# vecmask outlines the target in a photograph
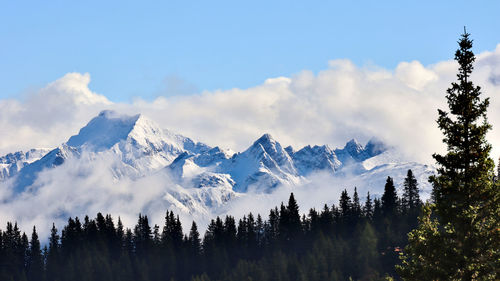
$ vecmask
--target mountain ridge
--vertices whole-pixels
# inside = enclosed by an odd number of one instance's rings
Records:
[[[255,141],[244,151],[233,153],[217,146],[213,147],[161,128],[142,114],[130,116],[107,110],[102,112],[91,120],[66,142],[51,151],[38,151],[39,160],[32,156],[17,172],[10,174],[4,172],[3,182],[9,182],[13,187],[14,195],[34,191],[43,185],[43,172],[56,170],[67,161],[76,161],[92,167],[95,163],[105,163],[109,157],[118,160],[107,166],[118,184],[122,179],[135,180],[157,174],[167,174],[175,188],[166,192],[164,198],[170,205],[181,206],[191,212],[206,212],[211,208],[219,208],[231,199],[246,193],[272,193],[279,185],[296,186],[309,182],[311,176],[320,173],[325,173],[333,177],[351,177],[364,180],[366,186],[371,182],[379,182],[393,170],[401,174],[403,169],[414,167],[419,170],[415,173],[424,176],[430,172],[427,166],[403,161],[394,149],[375,138],[370,139],[364,146],[353,138],[342,148],[332,149],[327,145],[308,145],[296,150],[291,146],[284,147],[268,133],[264,134]],[[0,165],[3,158],[4,170],[18,162],[22,157],[0,157]]]

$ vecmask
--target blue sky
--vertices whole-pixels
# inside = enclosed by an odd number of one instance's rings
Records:
[[[61,77],[68,72],[90,73],[92,80],[90,88],[114,101],[131,101],[135,96],[149,100],[159,95],[187,94],[208,90],[252,87],[271,77],[290,76],[304,70],[318,71],[327,68],[328,60],[346,58],[358,65],[372,65],[392,69],[401,61],[419,60],[425,65],[452,58],[459,35],[465,24],[475,40],[475,53],[494,49],[500,41],[500,1],[358,1],[157,1],[2,1],[0,12],[0,98],[20,98],[27,93]]]

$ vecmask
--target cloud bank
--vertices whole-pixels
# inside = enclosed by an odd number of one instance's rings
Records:
[[[374,136],[401,149],[416,161],[433,163],[430,154],[443,150],[442,135],[435,123],[438,108],[446,108],[445,91],[456,78],[457,64],[453,61],[443,61],[426,67],[417,61],[402,62],[393,70],[370,66],[358,67],[348,60],[336,60],[329,62],[328,68],[318,73],[304,71],[293,76],[268,79],[263,84],[247,89],[233,89],[224,91],[204,92],[188,96],[176,95],[161,96],[150,102],[139,98],[130,103],[114,103],[89,88],[90,74],[70,73],[19,100],[0,100],[0,154],[37,147],[52,148],[66,141],[102,109],[111,109],[128,114],[143,113],[164,127],[210,145],[221,145],[239,152],[244,149],[263,133],[269,133],[284,145],[291,145],[297,148],[307,144],[327,144],[337,148],[353,137],[363,142]],[[99,211],[121,214],[128,225],[136,221],[135,213],[150,205],[148,210],[155,214],[154,223],[161,223],[162,212],[166,207],[161,199],[169,189],[168,178],[159,175],[134,182],[123,181],[118,185],[109,184],[115,179],[105,169],[84,167],[76,167],[77,163],[62,165],[63,173],[45,172],[43,186],[52,188],[44,188],[9,205],[3,204],[0,209],[1,221],[17,217],[26,217],[24,230],[34,224],[47,227],[48,218],[59,217],[61,223],[70,210],[73,215],[94,214]],[[472,79],[475,84],[482,87],[483,95],[490,97],[489,120],[494,126],[487,139],[493,146],[493,158],[500,156],[500,44],[494,51],[478,54]],[[329,189],[325,183],[331,180],[319,177],[310,183],[296,196],[306,209],[318,204],[336,202],[339,190],[349,186],[340,183]],[[256,207],[255,211],[267,215],[268,208],[288,199],[290,187],[283,187],[273,195],[259,195],[259,206],[252,205],[256,198],[247,197],[237,200],[226,209],[238,216],[251,210],[247,206]],[[333,194],[328,202],[323,202],[323,197],[310,197],[325,192]],[[32,210],[44,210],[51,215],[35,216]],[[54,204],[54,200],[64,198],[63,204]],[[139,188],[143,191],[140,196],[133,192]],[[119,198],[111,203],[104,198]],[[87,171],[89,176],[81,177]]]
[[[374,135],[391,144],[402,147],[411,155],[421,161],[432,162],[429,155],[444,148],[441,143],[442,136],[435,123],[438,108],[446,108],[444,92],[455,79],[457,64],[453,61],[445,61],[424,67],[419,61],[401,62],[393,71],[371,66],[358,67],[348,60],[335,60],[330,62],[328,68],[316,74],[306,71],[287,77],[272,78],[252,88],[207,92],[186,96],[161,96],[150,102],[139,98],[130,103],[113,103],[104,96],[89,89],[90,74],[70,73],[21,100],[0,100],[0,153],[4,153],[36,147],[53,147],[65,141],[101,110],[108,108],[127,113],[143,113],[164,127],[212,145],[222,145],[237,151],[243,149],[264,132],[270,133],[283,144],[299,147],[308,144],[329,144],[334,147],[340,146],[353,137],[363,142]],[[484,96],[490,96],[489,118],[494,127],[488,137],[494,148],[494,158],[498,158],[500,138],[500,72],[500,45],[493,51],[479,54],[473,75],[473,81],[482,87]]]

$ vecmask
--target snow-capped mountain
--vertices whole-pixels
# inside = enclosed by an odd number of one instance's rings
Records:
[[[14,183],[15,189],[19,192],[32,185],[39,172],[48,168],[54,168],[63,164],[68,158],[79,158],[83,154],[97,162],[100,156],[110,155],[121,160],[117,165],[110,167],[117,178],[123,177],[138,178],[160,169],[171,163],[177,156],[185,151],[193,153],[201,153],[211,148],[201,143],[196,143],[190,139],[160,128],[153,122],[142,115],[127,116],[118,114],[113,111],[106,110],[102,112],[81,129],[77,135],[71,136],[67,142],[48,152],[44,156],[25,165],[19,171]]]
[[[32,149],[26,152],[20,151],[14,153],[10,153],[4,156],[0,157],[0,182],[8,178],[16,175],[23,167],[32,163],[38,160],[44,156],[44,155],[50,151],[49,149]]]
[[[346,179],[342,182],[355,186],[361,191],[368,190],[373,194],[381,194],[387,176],[394,177],[396,183],[402,182],[407,170],[412,169],[419,180],[424,191],[428,189],[426,179],[433,171],[432,167],[406,161],[395,150],[376,139],[371,139],[365,146],[352,139],[343,148],[333,150],[327,145],[306,146],[298,150],[290,146],[285,148],[269,134],[265,134],[259,138],[244,151],[236,153],[217,147],[212,147],[161,128],[143,115],[128,116],[111,111],[102,111],[75,135],[53,150],[31,150],[25,153],[20,152],[0,157],[0,180],[4,183],[0,188],[11,187],[13,197],[34,194],[47,185],[47,173],[57,178],[57,171],[71,172],[72,176],[79,179],[92,178],[92,173],[101,172],[103,168],[111,173],[113,180],[106,185],[119,185],[125,182],[129,183],[150,177],[162,177],[166,178],[160,184],[161,198],[154,200],[155,204],[167,207],[174,207],[187,213],[207,214],[210,210],[223,207],[225,203],[248,192],[257,193],[270,193],[279,186],[298,186],[308,183],[316,174],[326,174],[333,178]],[[63,168],[71,164],[76,168]],[[52,179],[51,184],[59,184]],[[80,205],[89,204],[81,201]]]
[[[265,134],[254,142],[248,149],[241,153],[234,154],[230,159],[223,161],[219,166],[218,172],[230,174],[235,183],[234,190],[240,192],[245,192],[250,185],[259,190],[267,191],[282,183],[298,183],[297,172],[291,156],[283,149],[281,145],[268,134]]]
[[[342,164],[337,157],[334,151],[327,145],[318,146],[316,145],[312,147],[308,145],[296,152],[293,152],[293,148],[291,146],[287,147],[287,151],[292,157],[294,161],[296,167],[299,174],[305,176],[315,171],[321,170],[325,170],[333,173],[339,169]]]

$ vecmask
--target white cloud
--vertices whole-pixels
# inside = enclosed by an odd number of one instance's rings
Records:
[[[5,153],[37,147],[45,147],[50,148],[56,146],[65,141],[102,109],[113,105],[107,98],[91,91],[88,86],[90,82],[90,74],[69,73],[34,93],[30,93],[23,101],[12,99],[0,100],[0,153]]]
[[[212,145],[220,145],[239,151],[246,148],[258,137],[264,133],[270,133],[285,146],[289,144],[298,147],[308,144],[329,144],[336,148],[354,137],[364,142],[374,135],[393,145],[400,146],[410,155],[421,161],[432,162],[430,154],[443,149],[442,136],[436,125],[437,108],[446,108],[445,91],[456,78],[457,64],[453,61],[443,61],[427,67],[416,61],[400,63],[394,71],[372,67],[358,67],[348,60],[335,60],[330,62],[328,68],[316,74],[306,70],[293,76],[268,79],[263,84],[247,89],[233,89],[225,91],[203,92],[195,95],[160,97],[150,102],[139,98],[131,103],[112,103],[105,97],[89,89],[90,74],[70,73],[32,94],[23,100],[0,100],[0,152],[4,153],[36,147],[54,147],[65,141],[102,109],[113,109],[125,113],[143,113],[164,127]],[[158,184],[162,179],[148,178],[139,183],[121,182],[119,186],[113,184],[112,176],[104,172],[75,180],[70,177],[73,166],[67,165],[64,171],[68,177],[56,175],[46,177],[46,184],[52,188],[42,190],[36,196],[23,198],[23,204],[2,206],[0,210],[1,220],[23,214],[22,206],[30,206],[31,213],[24,215],[30,217],[34,210],[49,210],[51,214],[64,214],[65,208],[72,211],[74,215],[87,212],[91,215],[98,211],[129,214],[124,219],[130,224],[135,222],[135,212],[151,202],[161,207],[161,202],[154,201],[165,187]],[[500,150],[500,44],[495,50],[478,55],[472,80],[482,87],[484,96],[490,96],[489,120],[494,126],[487,138],[493,146],[493,158],[498,159]],[[262,205],[263,214],[267,215],[267,208],[280,202],[275,201],[281,195],[286,201],[289,190],[283,189],[283,194],[279,193],[262,201],[271,203]],[[111,195],[126,199],[111,204],[105,200],[93,201],[96,195],[101,198]],[[25,222],[27,226],[48,219],[35,215]],[[132,191],[140,185],[148,187],[141,197],[136,196]],[[53,200],[63,200],[67,203],[51,210]],[[312,182],[307,190],[319,189],[320,183]],[[161,223],[161,215],[154,222]],[[309,207],[314,203],[303,203]]]
[[[438,79],[438,76],[431,70],[425,68],[420,62],[416,61],[410,62],[401,62],[397,67],[395,71],[395,76],[399,79],[409,87],[414,89],[420,91],[426,87],[429,83]]]
[[[425,67],[417,61],[399,63],[394,71],[372,67],[358,67],[348,60],[329,61],[329,68],[314,74],[306,70],[293,76],[268,79],[263,84],[247,89],[234,89],[223,91],[204,92],[195,95],[159,97],[150,102],[138,98],[130,104],[113,103],[89,89],[90,74],[70,73],[21,101],[15,100],[0,100],[0,107],[0,152],[5,153],[10,151],[35,147],[53,147],[63,142],[102,109],[109,108],[128,113],[143,113],[167,128],[212,145],[220,145],[241,151],[260,135],[268,132],[285,145],[291,144],[296,147],[308,144],[329,144],[335,147],[343,145],[345,141],[353,137],[365,141],[372,136],[376,136],[392,144],[402,146],[412,155],[431,163],[430,154],[443,148],[441,141],[442,136],[436,126],[437,108],[446,108],[445,91],[455,79],[457,68],[455,61],[445,61]],[[499,155],[500,151],[494,144],[500,143],[500,132],[495,121],[500,119],[500,97],[500,44],[493,52],[479,53],[473,78],[475,83],[483,88],[484,95],[492,97],[489,115],[494,127],[488,138],[494,146],[494,156]]]

